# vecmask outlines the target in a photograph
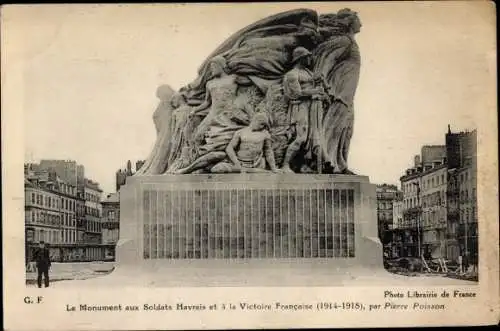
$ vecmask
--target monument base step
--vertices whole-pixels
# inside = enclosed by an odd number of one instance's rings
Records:
[[[429,276],[425,275],[412,277],[393,274],[380,267],[369,268],[359,265],[353,265],[349,259],[337,259],[260,259],[242,260],[165,260],[147,261],[136,266],[118,265],[111,274],[93,279],[69,281],[55,283],[56,287],[77,286],[104,287],[108,288],[137,287],[284,287],[291,286],[296,287],[339,286],[428,286],[451,285],[473,285],[478,283],[437,276]]]

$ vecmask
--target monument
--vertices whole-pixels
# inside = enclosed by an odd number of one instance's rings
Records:
[[[357,12],[344,8],[336,13],[321,14],[304,8],[285,12],[263,19],[235,33],[209,55],[199,69],[197,79],[177,91],[166,85],[159,87],[157,93],[160,102],[153,116],[157,134],[155,146],[145,163],[135,175],[127,178],[127,183],[120,191],[121,207],[120,241],[117,248],[117,265],[142,265],[153,262],[173,263],[177,260],[252,260],[257,259],[299,261],[310,259],[325,259],[334,261],[336,266],[359,266],[382,268],[382,248],[377,236],[375,189],[366,176],[355,175],[348,167],[349,146],[353,131],[354,100],[360,72],[360,54],[355,38],[361,27]]]

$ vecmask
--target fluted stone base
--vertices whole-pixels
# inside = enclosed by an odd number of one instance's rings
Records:
[[[182,259],[296,259],[325,258],[348,260],[346,265],[382,266],[382,247],[377,237],[375,187],[363,176],[284,174],[231,174],[199,175],[130,177],[120,192],[120,239],[117,249],[117,262],[121,265],[167,261]]]

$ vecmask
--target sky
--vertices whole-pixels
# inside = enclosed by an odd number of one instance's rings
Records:
[[[264,17],[292,8],[310,8],[322,13],[334,12],[347,6],[358,12],[364,26],[357,36],[362,58],[361,76],[355,101],[355,123],[348,164],[357,173],[369,176],[372,183],[396,183],[424,144],[443,144],[448,124],[455,130],[476,129],[483,113],[491,104],[490,91],[484,88],[485,77],[495,69],[492,64],[495,54],[494,16],[488,7],[466,2],[426,3],[353,3],[315,3],[195,5],[91,5],[27,7],[12,25],[17,28],[17,46],[11,54],[22,63],[25,161],[37,161],[41,159],[72,159],[85,166],[86,176],[100,183],[105,192],[114,192],[115,172],[130,160],[146,159],[156,138],[152,115],[158,101],[154,93],[160,84],[170,84],[175,90],[194,80],[199,66],[214,49],[234,32]]]

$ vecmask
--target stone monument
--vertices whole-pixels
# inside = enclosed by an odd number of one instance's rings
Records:
[[[375,186],[370,184],[367,177],[355,175],[348,167],[349,146],[353,131],[354,98],[360,73],[360,53],[354,37],[362,28],[357,13],[349,9],[342,9],[336,13],[321,14],[304,8],[278,14],[261,20],[235,33],[209,55],[199,69],[197,79],[177,91],[166,85],[159,87],[157,93],[160,103],[154,114],[157,141],[146,162],[134,176],[128,178],[120,193],[121,208],[120,240],[117,250],[117,261],[121,266],[156,261],[219,259],[329,259],[339,266],[359,265],[382,268],[382,248],[377,236]]]

